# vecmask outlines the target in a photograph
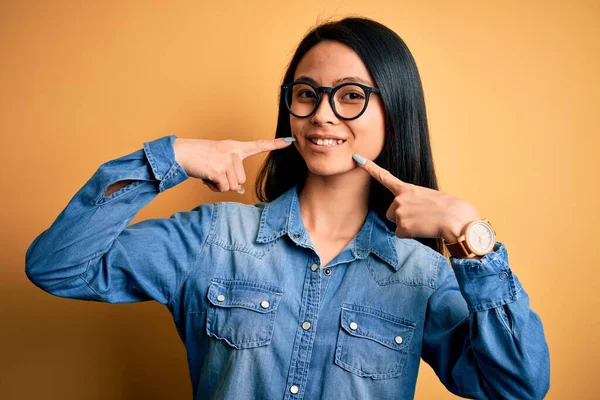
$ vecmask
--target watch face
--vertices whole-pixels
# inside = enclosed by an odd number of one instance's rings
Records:
[[[469,229],[467,233],[467,241],[469,245],[475,253],[484,254],[492,250],[495,243],[494,233],[490,225],[480,221],[473,224]]]

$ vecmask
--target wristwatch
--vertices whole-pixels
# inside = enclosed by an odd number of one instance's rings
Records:
[[[473,258],[477,256],[483,256],[493,250],[496,241],[495,237],[496,233],[488,219],[480,219],[468,223],[463,229],[456,242],[452,243],[445,243],[452,257],[459,258]]]

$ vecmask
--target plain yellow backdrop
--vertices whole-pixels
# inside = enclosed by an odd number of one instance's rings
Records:
[[[493,224],[508,250],[510,264],[530,295],[532,308],[542,317],[552,359],[550,399],[598,399],[599,256],[596,234],[599,221],[598,183],[600,80],[600,1],[502,1],[374,1],[219,2],[116,1],[84,2],[0,1],[0,120],[2,139],[0,170],[2,226],[0,284],[0,399],[186,399],[192,397],[186,355],[167,310],[155,302],[115,305],[64,299],[48,295],[29,283],[24,273],[24,253],[35,237],[48,227],[100,164],[141,148],[142,142],[170,134],[193,138],[252,140],[274,136],[278,93],[283,72],[299,40],[310,27],[326,18],[360,14],[377,20],[399,33],[416,59],[424,87],[434,155],[441,190],[468,200]],[[199,181],[191,179],[157,197],[136,216],[133,223],[190,209],[204,202],[226,201],[255,202],[251,189],[263,155],[245,160],[248,181],[246,194],[213,193]],[[422,363],[416,393],[416,399],[455,399],[441,384],[428,365]]]

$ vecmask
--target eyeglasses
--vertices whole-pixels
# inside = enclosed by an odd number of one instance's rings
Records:
[[[316,87],[311,84],[303,82],[292,82],[281,86],[282,91],[288,111],[294,116],[298,118],[307,118],[314,114],[318,108],[322,98],[321,93],[325,93],[329,94],[329,102],[335,115],[339,118],[345,120],[352,120],[358,118],[366,111],[371,93],[381,94],[379,89],[358,83],[351,82],[347,82],[334,87]]]

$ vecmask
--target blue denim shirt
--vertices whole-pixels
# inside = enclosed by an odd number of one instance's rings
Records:
[[[322,266],[300,215],[297,188],[293,187],[274,201],[248,205],[235,202],[210,203],[164,218],[147,220],[128,226],[135,214],[158,194],[189,178],[174,158],[173,134],[143,144],[143,149],[102,164],[51,225],[33,241],[26,252],[26,272],[29,279],[46,292],[62,297],[116,303],[154,300],[167,306],[186,349],[193,392],[196,399],[412,399],[421,357],[433,368],[443,384],[452,392],[463,397],[515,399],[543,398],[549,387],[549,354],[540,317],[530,309],[528,296],[509,265],[506,248],[500,241],[482,260],[447,258],[412,239],[399,239],[371,209],[357,236],[327,265]],[[134,182],[105,197],[108,186],[124,179]]]

